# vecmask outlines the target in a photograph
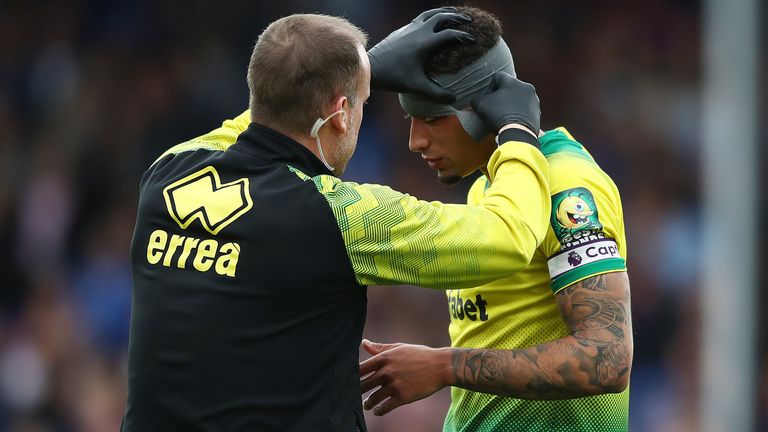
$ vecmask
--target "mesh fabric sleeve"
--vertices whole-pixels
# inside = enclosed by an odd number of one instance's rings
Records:
[[[474,206],[422,201],[385,186],[344,182],[335,177],[323,175],[312,178],[317,188],[326,198],[336,218],[358,281],[362,285],[410,284],[439,289],[451,289],[478,286],[513,273],[527,266],[546,233],[550,205],[548,187],[549,166],[543,155],[530,144],[510,142],[497,149],[489,161],[488,169],[492,184],[482,199]]]

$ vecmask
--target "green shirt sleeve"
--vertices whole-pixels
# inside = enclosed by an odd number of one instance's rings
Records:
[[[510,142],[497,149],[487,166],[493,182],[484,198],[475,206],[427,202],[380,185],[345,182],[333,176],[322,175],[312,178],[317,188],[326,198],[337,220],[358,282],[363,285],[411,284],[432,288],[451,289],[478,286],[513,273],[527,266],[546,233],[550,201],[548,191],[548,165],[542,154],[530,144]]]

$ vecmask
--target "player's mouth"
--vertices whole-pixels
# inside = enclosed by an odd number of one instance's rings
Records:
[[[585,224],[588,222],[588,218],[589,217],[573,213],[567,212],[566,213],[567,215],[570,222],[571,222],[578,225]]]
[[[421,156],[431,169],[439,169],[443,167],[443,158],[436,157],[438,158],[427,157]]]

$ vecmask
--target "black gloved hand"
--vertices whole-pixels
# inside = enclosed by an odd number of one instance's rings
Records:
[[[486,128],[497,134],[502,127],[508,124],[519,124],[528,128],[536,136],[540,129],[540,101],[533,86],[517,79],[505,72],[500,71],[494,74],[491,86],[491,92],[473,97],[470,104],[482,120]]]
[[[444,7],[424,12],[407,25],[395,31],[370,49],[368,53],[371,66],[371,87],[396,92],[418,94],[439,102],[451,102],[456,98],[451,92],[443,88],[426,76],[424,68],[428,58],[438,47],[452,41],[471,44],[475,39],[471,34],[454,29],[437,30],[449,22],[459,24],[472,21],[470,16],[457,12],[455,7]]]

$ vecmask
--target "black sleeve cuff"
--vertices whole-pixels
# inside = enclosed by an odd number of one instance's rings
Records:
[[[539,140],[529,133],[523,130],[515,128],[508,128],[501,132],[497,137],[497,143],[500,145],[510,141],[524,142],[532,145],[536,147],[536,148],[540,148]]]

